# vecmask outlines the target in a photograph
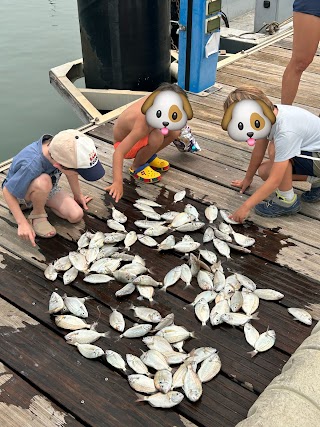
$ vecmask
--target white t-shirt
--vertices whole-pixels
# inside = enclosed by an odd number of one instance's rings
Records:
[[[320,118],[306,110],[295,106],[287,105],[277,105],[278,111],[275,124],[272,127],[268,138],[271,142],[273,139],[275,146],[275,162],[285,161],[301,154],[301,151],[320,152]]]

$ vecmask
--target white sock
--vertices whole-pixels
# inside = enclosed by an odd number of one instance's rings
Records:
[[[277,191],[278,195],[282,197],[286,202],[290,202],[293,201],[295,195],[292,187],[290,190],[286,191],[282,191],[278,189]]]
[[[314,176],[308,176],[307,178],[307,182],[311,183],[312,188],[313,187],[317,187],[320,186],[320,177]]]

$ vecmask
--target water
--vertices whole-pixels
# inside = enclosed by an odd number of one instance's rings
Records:
[[[67,62],[78,59],[82,56],[81,49],[77,4],[77,0],[33,0],[29,3],[21,0],[1,0],[0,5],[0,128],[1,135],[0,146],[0,162],[9,159],[25,146],[37,139],[44,133],[54,134],[63,129],[80,127],[82,123],[73,111],[70,105],[65,102],[50,84],[48,74],[50,69]]]

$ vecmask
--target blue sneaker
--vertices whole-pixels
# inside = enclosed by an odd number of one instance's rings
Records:
[[[301,208],[301,203],[296,194],[292,203],[287,202],[278,196],[276,194],[273,198],[265,202],[260,203],[255,206],[255,213],[261,216],[270,218],[283,216],[286,215],[291,215],[295,214],[299,212]]]
[[[310,203],[314,203],[320,201],[320,186],[316,187],[311,187],[311,190],[306,192],[302,193],[301,198],[302,201]]]

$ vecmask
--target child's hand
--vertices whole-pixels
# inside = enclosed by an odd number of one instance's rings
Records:
[[[109,186],[105,188],[105,191],[109,192],[109,195],[117,202],[122,198],[123,194],[123,186],[122,182],[120,183],[113,183]]]
[[[252,179],[245,178],[242,180],[233,180],[230,185],[240,188],[240,193],[244,193],[245,190],[251,185],[252,181]]]
[[[34,248],[36,246],[35,239],[36,234],[32,226],[27,221],[19,225],[18,226],[18,237],[24,240],[30,240],[31,243]]]
[[[242,223],[244,222],[250,211],[245,205],[243,205],[238,209],[231,215],[230,214],[230,218],[237,222]]]
[[[79,195],[74,195],[74,198],[77,203],[81,206],[82,206],[84,210],[88,210],[88,206],[87,205],[92,199],[92,197],[88,196],[84,196],[81,194]]]

